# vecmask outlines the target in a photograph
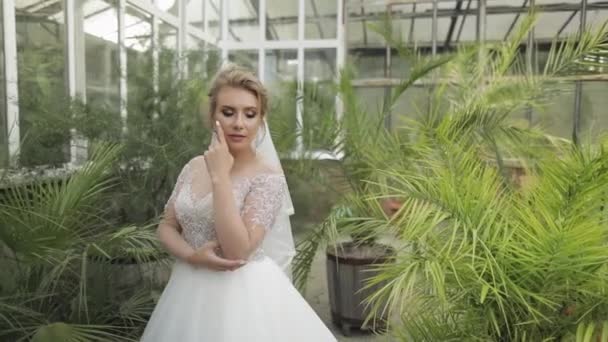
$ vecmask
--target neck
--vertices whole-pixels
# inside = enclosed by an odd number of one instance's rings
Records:
[[[242,168],[246,165],[251,163],[252,162],[256,159],[256,155],[254,151],[250,149],[244,149],[246,150],[238,151],[230,151],[234,159],[233,170],[238,170]]]

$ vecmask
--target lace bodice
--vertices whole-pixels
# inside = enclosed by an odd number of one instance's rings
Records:
[[[176,218],[182,229],[182,237],[194,248],[198,248],[208,241],[217,240],[214,223],[213,196],[204,165],[204,160],[195,161],[198,157],[186,164],[180,173],[172,193],[165,207],[165,211],[172,205]],[[232,178],[233,194],[238,209],[247,227],[260,226],[267,230],[272,229],[276,216],[280,209],[285,190],[285,179],[282,173],[265,172],[250,176],[239,176]],[[260,247],[251,255],[250,260],[259,259],[264,255],[262,249]]]

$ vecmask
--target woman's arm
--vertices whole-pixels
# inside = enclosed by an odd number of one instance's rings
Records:
[[[216,235],[224,253],[229,258],[247,258],[259,245],[267,232],[272,226],[283,202],[286,187],[283,174],[275,173],[267,173],[254,177],[251,181],[251,188],[244,201],[242,217],[238,210],[232,192],[227,190],[230,185],[230,181],[218,181],[213,190],[218,192],[218,198],[214,195],[215,205],[223,210],[215,210],[216,230]]]
[[[227,175],[216,177],[212,180],[213,188],[213,200],[215,220],[216,234],[224,256],[229,259],[247,259],[263,238],[265,233],[264,229],[255,229],[255,226],[248,230],[237,208],[232,190],[232,183]]]
[[[279,207],[260,206],[256,202],[270,200],[264,196],[257,195],[265,195],[264,191],[269,184],[262,183],[253,185],[245,200],[245,214],[241,217],[234,198],[232,185],[229,175],[234,161],[229,151],[221,126],[216,121],[217,137],[205,154],[205,161],[212,184],[214,212],[216,234],[224,256],[230,259],[246,259],[257,247],[264,237],[266,230],[270,228],[271,222],[261,222],[258,218],[262,216],[273,219]],[[282,203],[281,193],[282,187],[274,187],[280,191],[273,194],[274,198],[270,201],[275,205]],[[264,208],[260,212],[257,208]]]
[[[243,260],[229,260],[219,257],[216,252],[219,247],[218,242],[214,241],[207,242],[200,248],[196,250],[185,241],[181,234],[181,227],[177,219],[174,206],[175,200],[184,182],[186,177],[190,177],[189,172],[191,161],[184,168],[179,176],[173,191],[165,207],[164,215],[159,224],[157,231],[158,236],[161,243],[167,250],[171,254],[179,259],[194,265],[204,266],[214,270],[233,270],[245,264]]]
[[[191,169],[191,160],[182,168],[172,192],[165,206],[164,214],[157,229],[158,236],[161,243],[167,250],[171,254],[181,260],[186,261],[195,251],[184,239],[181,235],[181,228],[176,217],[174,203],[185,181],[189,180]]]
[[[195,251],[184,239],[180,233],[181,229],[175,215],[175,210],[172,202],[165,211],[165,215],[161,220],[157,229],[158,236],[160,241],[170,254],[181,260],[188,262],[189,257],[193,255]]]

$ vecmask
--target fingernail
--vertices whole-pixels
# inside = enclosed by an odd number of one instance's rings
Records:
[[[238,262],[240,263],[238,264],[242,265],[246,264],[246,261],[242,260]]]
[[[217,127],[218,125],[219,127],[219,121],[216,120],[215,122]]]

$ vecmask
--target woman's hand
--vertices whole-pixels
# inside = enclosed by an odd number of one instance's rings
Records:
[[[209,241],[204,244],[192,254],[187,257],[187,262],[195,266],[199,266],[218,271],[232,271],[246,264],[245,260],[231,260],[220,257],[217,253],[220,249],[220,244],[216,241]]]
[[[234,158],[230,153],[225,138],[223,130],[218,121],[216,121],[215,136],[216,136],[212,141],[208,150],[203,154],[206,162],[207,168],[213,182],[214,182],[223,177],[228,177],[234,162]]]

